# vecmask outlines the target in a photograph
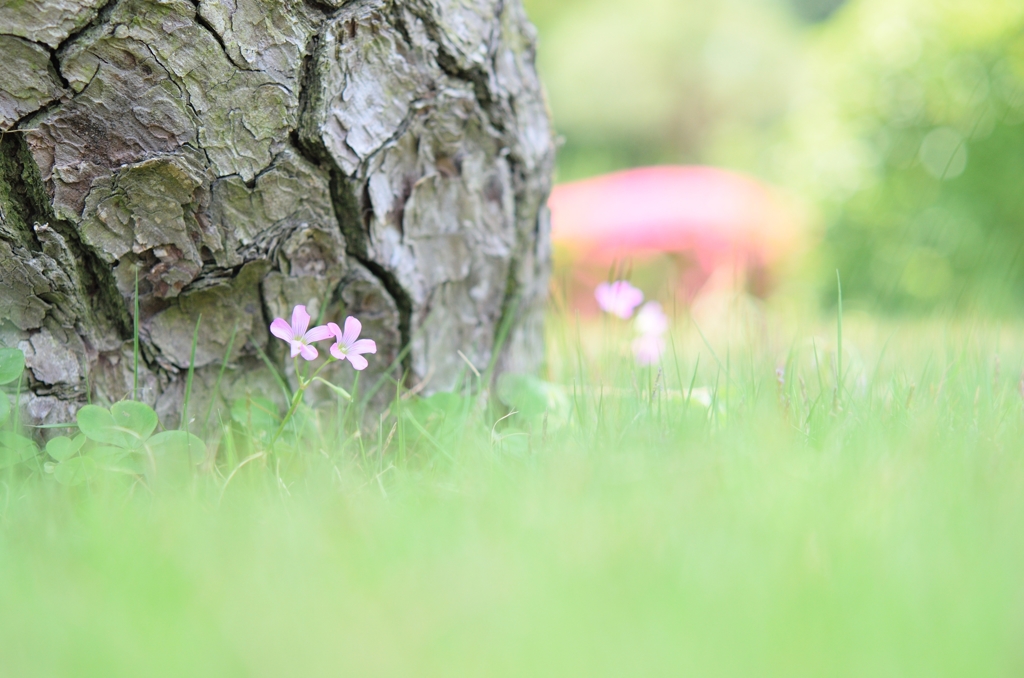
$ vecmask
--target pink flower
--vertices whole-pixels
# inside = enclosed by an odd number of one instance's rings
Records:
[[[361,329],[361,324],[355,317],[346,317],[344,333],[336,323],[328,323],[329,333],[336,338],[336,342],[330,349],[332,355],[339,360],[349,360],[353,368],[357,370],[364,370],[368,365],[368,361],[361,356],[368,353],[376,354],[376,346],[374,340],[364,339],[358,339]]]
[[[626,281],[617,281],[612,283],[600,283],[595,290],[595,296],[600,307],[606,312],[624,319],[630,318],[635,308],[642,303],[644,296],[642,292]]]
[[[665,333],[668,328],[669,322],[659,302],[651,301],[643,305],[637,314],[634,322],[637,332],[642,335],[652,335],[659,336]]]
[[[637,363],[641,365],[650,365],[658,362],[660,359],[665,347],[664,339],[660,336],[647,334],[639,337],[633,341],[632,347]]]
[[[293,310],[291,325],[282,318],[276,318],[270,326],[270,330],[273,335],[289,343],[291,347],[291,358],[299,355],[307,361],[312,361],[318,357],[318,352],[310,343],[330,338],[331,332],[327,326],[320,326],[307,330],[310,318],[304,305],[297,305]]]

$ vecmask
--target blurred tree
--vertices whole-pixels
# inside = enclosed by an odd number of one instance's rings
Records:
[[[926,309],[940,306],[1020,309],[1024,304],[1024,130],[1024,4],[1007,0],[864,0],[851,5],[817,35],[811,47],[808,77],[799,93],[789,141],[777,147],[779,175],[828,204],[828,257],[842,271],[845,294],[875,307],[894,309]]]
[[[763,152],[777,136],[789,108],[791,88],[800,70],[801,28],[787,0],[635,0],[627,4],[617,0],[526,0],[527,9],[540,30],[539,64],[550,99],[558,131],[565,139],[558,158],[558,179],[564,181],[627,167],[663,163],[719,164],[750,171],[762,171],[768,156]]]

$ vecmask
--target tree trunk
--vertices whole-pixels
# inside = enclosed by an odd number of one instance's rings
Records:
[[[258,353],[261,348],[293,379],[285,345],[269,337],[267,325],[299,303],[326,320],[357,316],[379,350],[360,380],[364,390],[396,365],[394,376],[436,391],[452,388],[466,367],[460,352],[479,370],[531,370],[542,356],[541,316],[549,263],[545,202],[553,163],[552,131],[534,63],[534,32],[517,0],[149,0],[0,0],[0,176],[0,344],[24,349],[31,376],[21,406],[30,423],[68,422],[87,397],[108,402],[131,396],[135,387],[133,331],[137,286],[139,339],[138,398],[153,404],[166,424],[178,422],[196,323],[195,380],[190,418],[204,411],[226,356],[228,367],[219,390],[228,398],[279,392]],[[339,384],[351,384],[355,372],[342,363],[334,372]]]

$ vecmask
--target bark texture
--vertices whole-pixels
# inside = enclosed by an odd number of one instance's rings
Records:
[[[334,320],[356,314],[380,349],[361,382],[371,383],[409,347],[400,367],[414,384],[429,378],[427,391],[451,388],[464,366],[459,350],[481,371],[493,361],[500,370],[532,370],[541,356],[541,315],[549,265],[546,209],[553,158],[552,131],[534,64],[535,35],[518,0],[196,0],[0,0],[0,261],[0,343],[25,350],[31,379],[21,405],[32,424],[68,421],[90,392],[99,401],[121,400],[133,389],[133,296],[138,279],[141,351],[140,394],[168,422],[177,421],[195,326],[201,319],[196,355],[196,410],[205,407],[233,333],[237,334],[224,383],[226,397],[277,392],[256,350],[260,347],[289,371],[283,345],[269,339],[267,324],[299,303]],[[336,379],[351,382],[353,372],[343,365]]]

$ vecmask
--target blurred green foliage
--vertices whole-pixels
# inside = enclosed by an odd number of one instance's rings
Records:
[[[565,181],[625,167],[661,163],[703,163],[746,171],[788,188],[819,209],[826,238],[816,258],[824,298],[833,303],[835,270],[839,268],[850,303],[887,311],[943,309],[1018,312],[1024,299],[1024,2],[1017,0],[778,0],[635,0],[627,5],[613,0],[526,0],[542,38],[539,59],[559,133],[564,136],[557,179]]]
[[[539,63],[559,133],[565,138],[559,155],[558,180],[565,181],[625,167],[663,163],[702,163],[757,168],[770,139],[777,138],[788,109],[789,95],[801,58],[801,20],[785,0],[634,0],[628,4],[613,0],[526,0],[527,7],[540,32]],[[803,0],[817,7],[837,0]]]
[[[1020,310],[1024,294],[1024,2],[1000,0],[863,0],[848,8],[810,40],[807,55],[808,76],[797,96],[786,144],[789,150],[781,177],[825,205],[828,222],[826,255],[843,273],[844,291],[876,310],[916,310],[932,308],[1005,312]]]

